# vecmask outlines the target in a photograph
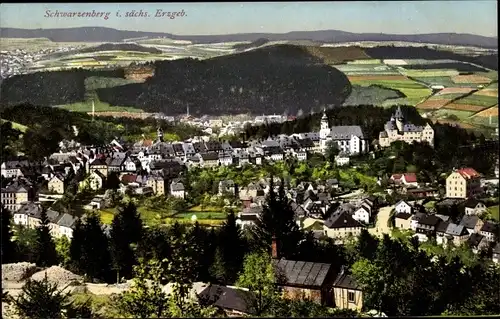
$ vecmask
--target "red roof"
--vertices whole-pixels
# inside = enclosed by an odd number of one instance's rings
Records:
[[[407,183],[416,183],[417,181],[417,177],[415,173],[407,173],[403,174],[404,178]]]
[[[135,174],[126,174],[121,177],[121,179],[122,183],[126,184],[136,182],[137,178],[137,175]]]
[[[463,177],[467,179],[473,178],[475,177],[479,177],[479,173],[472,168],[462,168],[456,171]]]
[[[143,146],[151,146],[153,143],[153,141],[148,139],[143,141]]]
[[[391,177],[392,180],[400,180],[402,176],[402,174],[393,174]]]

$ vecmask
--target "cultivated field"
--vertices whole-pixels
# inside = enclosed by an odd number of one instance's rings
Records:
[[[432,99],[428,99],[421,103],[416,106],[419,109],[423,109],[427,110],[438,109],[451,102],[451,100],[449,99],[434,99],[430,98]]]
[[[451,103],[449,104],[448,104],[444,107],[445,109],[463,111],[478,112],[484,109],[484,107],[476,105],[470,104],[465,104]]]
[[[475,89],[471,88],[463,88],[451,87],[449,88],[445,88],[436,93],[434,96],[446,95],[453,94],[461,94],[459,95],[467,94],[473,91]]]
[[[401,67],[397,69],[406,76],[411,77],[441,77],[458,76],[459,72],[455,70],[445,69],[435,69],[429,70],[425,69],[405,69]],[[467,82],[469,81],[464,81]]]
[[[498,117],[498,105],[496,105],[489,108],[479,112],[474,115],[474,117],[488,117],[492,116],[494,117]]]
[[[453,110],[444,108],[436,111],[433,115],[438,118],[448,118],[451,116],[455,117],[462,121],[465,120],[471,116],[474,115],[474,112],[470,111]]]
[[[39,51],[43,49],[54,49],[64,47],[85,47],[94,46],[102,43],[94,43],[90,42],[86,43],[80,42],[53,42],[46,38],[0,38],[1,50],[10,51],[18,49],[23,50],[27,52],[34,52]]]
[[[457,75],[452,77],[452,81],[455,83],[469,83],[482,84],[486,84],[491,82],[491,79],[487,77],[478,75],[471,74],[473,75]]]
[[[496,88],[486,88],[488,89],[484,89],[477,92],[476,95],[492,97],[498,97],[498,89]]]
[[[474,93],[474,94],[466,96],[466,97],[456,100],[455,103],[460,104],[467,104],[480,106],[484,108],[487,107],[492,106],[498,103],[498,99],[497,96],[481,95],[477,93]]]

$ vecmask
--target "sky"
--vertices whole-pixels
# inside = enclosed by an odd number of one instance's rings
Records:
[[[58,3],[0,4],[0,27],[6,27],[32,29],[64,28],[88,26],[99,26],[132,31],[166,32],[181,35],[195,35],[245,33],[284,33],[292,31],[339,30],[351,32],[406,34],[449,32],[474,34],[497,37],[497,0],[475,0],[473,1],[386,1],[332,2],[287,2],[177,3]],[[56,12],[93,12],[108,12],[108,20],[103,17],[56,17],[50,15]],[[132,10],[147,12],[149,17],[125,17]],[[173,20],[167,16],[155,17],[158,9],[164,12],[177,12]]]

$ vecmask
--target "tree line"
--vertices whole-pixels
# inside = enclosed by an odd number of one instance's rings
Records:
[[[38,72],[16,75],[2,81],[0,92],[0,104],[3,106],[11,106],[19,104],[26,103],[44,106],[49,106],[69,104],[84,101],[86,92],[85,83],[85,79],[89,77],[99,77],[124,78],[124,69],[102,70],[86,70],[78,68],[73,69],[61,71],[48,71]]]

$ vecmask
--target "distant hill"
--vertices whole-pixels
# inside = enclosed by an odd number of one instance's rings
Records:
[[[238,51],[243,51],[247,49],[260,47],[261,46],[265,44],[269,43],[269,40],[264,38],[260,38],[250,43],[237,44],[232,47]]]
[[[0,28],[0,37],[11,38],[47,38],[55,42],[119,42],[126,39],[139,38],[156,38],[163,37],[178,40],[187,40],[197,43],[230,42],[247,41],[252,42],[261,39],[266,39],[270,41],[289,41],[306,40],[335,43],[366,41],[393,41],[440,44],[445,45],[453,45],[474,46],[486,48],[498,48],[498,41],[496,37],[488,37],[470,34],[445,33],[405,35],[395,34],[367,33],[354,33],[335,30],[305,31],[297,31],[279,34],[275,33],[249,33],[218,35],[175,35],[170,33],[156,32],[126,31],[100,27],[82,27],[78,28],[52,29],[34,29]]]
[[[161,50],[151,47],[147,47],[143,46],[133,43],[106,43],[97,46],[87,47],[88,48],[79,49],[67,52],[57,52],[48,56],[51,58],[59,58],[68,55],[84,53],[91,53],[105,51],[131,51],[148,53],[155,54],[161,54],[162,52]]]

